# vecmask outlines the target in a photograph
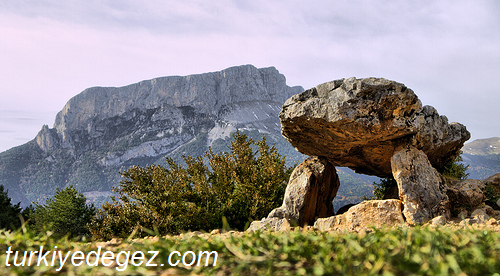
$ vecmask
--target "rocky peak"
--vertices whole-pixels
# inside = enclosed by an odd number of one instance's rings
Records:
[[[40,130],[35,139],[35,140],[37,144],[42,150],[46,152],[51,151],[58,147],[59,145],[59,141],[57,133],[54,129],[50,129],[47,125],[43,125],[42,129]]]
[[[96,130],[96,126],[104,122],[117,121],[119,117],[141,116],[145,118],[162,118],[166,120],[174,113],[178,113],[176,109],[187,111],[186,107],[191,108],[191,114],[203,114],[210,117],[215,121],[229,114],[236,108],[240,108],[248,103],[276,103],[280,106],[287,98],[296,93],[303,91],[302,87],[288,87],[284,76],[273,67],[259,69],[251,65],[246,65],[229,68],[216,72],[184,76],[174,76],[157,78],[121,87],[98,87],[88,88],[68,101],[62,110],[57,114],[54,125],[59,141],[54,140],[55,136],[48,140],[47,131],[41,131],[36,140],[59,144],[63,147],[78,151],[89,149],[86,147],[78,149],[78,145],[82,140],[82,134],[95,138],[105,135]],[[148,110],[152,111],[152,117],[142,113]],[[47,150],[53,146],[45,145],[41,149]],[[103,144],[97,140],[96,144]]]

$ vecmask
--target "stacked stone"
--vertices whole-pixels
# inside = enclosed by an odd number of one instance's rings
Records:
[[[368,78],[362,79],[350,78],[327,82],[293,96],[286,101],[280,114],[282,135],[301,153],[311,156],[296,168],[287,187],[283,205],[271,212],[267,218],[252,225],[251,230],[265,227],[277,230],[276,225],[283,225],[282,220],[287,220],[287,224],[302,226],[316,224],[319,229],[336,228],[343,223],[353,229],[358,225],[382,222],[388,224],[406,222],[410,224],[422,224],[438,216],[450,217],[450,203],[443,180],[438,171],[457,156],[470,135],[465,126],[458,123],[448,123],[446,116],[440,116],[432,106],[423,106],[413,91],[400,83],[380,78]],[[384,177],[393,176],[397,183],[399,192],[399,199],[373,203],[366,203],[341,215],[334,217],[332,202],[340,185],[335,166],[348,167],[359,173]],[[359,222],[364,219],[369,221]],[[365,213],[371,215],[359,215]]]

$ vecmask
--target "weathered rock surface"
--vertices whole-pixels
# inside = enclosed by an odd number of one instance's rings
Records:
[[[474,210],[478,208],[482,208],[491,212],[495,209],[500,210],[498,203],[500,196],[500,173],[483,180],[479,180],[469,179],[457,181],[446,188],[446,193],[450,201],[452,215],[460,217],[458,214],[465,210]]]
[[[472,219],[476,219],[475,220],[483,223],[489,220],[490,218],[490,217],[485,211],[481,209],[476,209],[471,215]]]
[[[463,125],[456,123],[449,124],[446,116],[440,116],[432,106],[423,106],[413,91],[400,83],[380,78],[370,78],[362,79],[350,78],[328,82],[293,96],[286,101],[280,113],[281,129],[283,135],[299,152],[312,156],[326,156],[334,166],[346,166],[360,173],[386,177],[392,174],[391,159],[396,149],[404,145],[411,145],[427,154],[430,163],[436,168],[440,168],[457,155],[470,134]]]
[[[400,198],[404,206],[403,213],[408,223],[413,224],[421,224],[441,215],[447,218],[450,218],[449,202],[441,176],[431,164],[424,152],[413,147],[409,146],[401,149],[394,154],[391,161],[393,174],[398,186]]]
[[[485,186],[483,181],[471,179],[467,179],[459,182],[455,185],[451,187],[447,187],[446,193],[450,201],[452,215],[458,215],[463,210],[469,209],[473,209],[480,205],[485,200],[484,191]]]
[[[132,118],[129,117],[141,117],[157,123],[149,127],[148,132],[153,132],[161,138],[169,132],[181,132],[184,125],[189,125],[194,117],[203,117],[211,122],[218,120],[225,124],[237,123],[250,124],[254,123],[263,128],[270,115],[276,113],[275,103],[282,104],[288,97],[303,90],[301,87],[287,87],[284,76],[273,67],[259,69],[249,65],[230,68],[217,72],[185,76],[173,76],[152,79],[122,87],[93,87],[86,90],[69,100],[62,110],[56,116],[54,127],[59,136],[61,145],[66,148],[70,148],[78,151],[87,149],[81,148],[80,141],[87,145],[92,140],[96,144],[112,132],[121,131],[112,128],[113,122],[118,119],[117,125]],[[102,127],[101,122],[107,120],[106,124]],[[210,130],[214,125],[206,127]],[[139,120],[140,125],[145,123]]]
[[[266,218],[259,221],[253,221],[250,225],[248,229],[245,231],[267,231],[265,230],[274,231],[285,231],[290,229],[291,225],[287,219],[283,218],[272,217],[270,218]]]
[[[334,166],[325,158],[309,157],[296,167],[292,173],[286,189],[282,206],[274,210],[269,214],[268,218],[287,218],[293,223],[299,226],[312,225],[317,218],[322,218],[334,215],[334,211],[332,202],[336,195],[340,184],[339,179]]]
[[[402,213],[402,201],[394,199],[390,199],[388,200],[375,200],[365,201],[350,208],[346,213],[326,218],[320,218],[315,223],[313,227],[321,231],[331,230],[350,231],[358,231],[362,229],[374,226],[375,227],[387,227],[396,225],[400,225],[405,222]]]
[[[447,219],[443,216],[439,216],[434,218],[430,221],[430,224],[434,226],[445,225],[447,223]]]

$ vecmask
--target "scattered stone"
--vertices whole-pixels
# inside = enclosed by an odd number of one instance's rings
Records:
[[[470,218],[468,218],[463,220],[458,224],[462,226],[467,226],[471,225],[478,224],[479,221],[476,219]]]
[[[334,215],[334,211],[332,202],[338,190],[340,183],[334,166],[325,158],[313,157],[309,157],[298,166],[292,173],[286,189],[282,206],[272,211],[267,218],[277,218],[282,219],[287,217],[291,222],[300,226],[308,225],[312,225],[316,219]]]
[[[444,188],[440,175],[434,167],[433,168],[424,152],[415,148],[410,146],[410,147],[403,148],[396,152],[392,158],[392,169],[394,177],[398,185],[399,193],[404,206],[403,213],[408,223],[413,224],[422,224],[437,216],[443,215],[446,219],[450,218],[449,205],[449,201],[447,195],[443,192]]]
[[[279,231],[282,229],[282,225],[285,223],[290,224],[286,218],[279,219],[274,217],[272,218],[268,218],[258,221],[253,221],[250,225],[248,229],[245,231],[264,231],[268,230],[273,231]]]
[[[500,173],[498,173],[496,174],[491,176],[485,180],[484,181],[485,185],[488,185],[500,187]]]
[[[485,213],[489,216],[490,216],[490,217],[495,215],[495,211],[491,206],[487,205],[486,204],[484,208],[482,208]]]
[[[276,218],[281,219],[285,218],[285,209],[283,207],[279,207],[274,209],[268,214],[268,218]],[[264,220],[265,218],[261,219]]]
[[[368,78],[362,79],[350,78],[327,82],[293,96],[286,101],[279,115],[283,136],[300,152],[310,156],[325,156],[333,165],[349,167],[359,173],[387,177],[392,175],[391,158],[397,149],[403,146],[412,145],[426,154],[433,167],[440,168],[459,154],[464,142],[470,138],[470,134],[463,125],[456,123],[449,124],[446,116],[440,116],[432,106],[423,106],[414,92],[403,84],[381,78]]]
[[[476,209],[471,215],[471,217],[477,221],[477,222],[484,223],[490,219],[490,217],[486,214],[484,210],[480,209]]]
[[[440,216],[433,218],[430,222],[431,225],[436,226],[441,225],[445,225],[447,223],[447,219],[443,216]]]
[[[278,231],[283,232],[291,230],[292,227],[290,223],[287,219],[283,219],[282,223],[279,225],[279,229],[276,230]]]
[[[315,228],[313,226],[309,226],[308,224],[308,226],[304,226],[302,229],[303,232],[314,231],[315,231]]]
[[[362,202],[357,205],[352,207],[345,213],[341,215],[324,218],[319,218],[315,223],[313,227],[321,231],[341,230],[342,231],[360,231],[363,229],[374,226],[375,227],[379,227],[399,225],[405,222],[402,213],[402,204],[400,200],[391,199],[387,200],[371,200]]]
[[[447,192],[449,198],[452,206],[456,208],[460,208],[464,206],[471,208],[475,208],[481,204],[485,199],[484,193],[483,193],[485,186],[483,182],[479,180],[468,179],[459,182],[451,187],[448,187]]]
[[[499,208],[500,206],[500,198],[496,203]]]
[[[215,235],[220,234],[220,229],[215,229],[210,232],[211,235]]]
[[[492,218],[490,218],[486,223],[486,224],[491,226],[496,225],[498,225],[498,223],[496,219]]]
[[[460,211],[460,212],[457,217],[462,220],[468,217],[468,212],[467,210],[464,210]]]

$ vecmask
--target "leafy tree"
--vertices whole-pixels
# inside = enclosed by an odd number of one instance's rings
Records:
[[[32,204],[29,205],[22,210],[21,214],[24,220],[24,226],[29,228],[32,229],[35,227],[35,206]]]
[[[441,173],[445,176],[458,179],[467,179],[469,175],[470,174],[465,172],[469,169],[469,165],[462,164],[463,160],[460,154],[455,159],[447,163],[440,172]]]
[[[20,227],[21,225],[20,215],[21,213],[20,203],[14,204],[11,203],[11,199],[8,195],[8,191],[4,189],[4,185],[0,185],[0,229],[5,229],[14,230]]]
[[[216,154],[210,149],[201,157],[184,156],[185,166],[175,163],[172,158],[166,158],[167,168],[155,165],[141,167],[135,166],[121,174],[125,178],[113,191],[118,194],[118,199],[112,197],[112,203],[106,203],[91,224],[92,237],[96,239],[108,239],[114,236],[126,237],[136,228],[140,235],[146,235],[141,229],[150,229],[160,234],[177,233],[188,230],[209,230],[222,227],[224,217],[230,226],[242,230],[250,221],[264,217],[273,209],[281,204],[288,179],[293,169],[285,167],[285,158],[279,155],[275,147],[268,147],[265,136],[258,143],[238,132],[233,135],[234,141],[230,148],[230,152]]]
[[[92,205],[87,205],[85,196],[77,191],[71,184],[67,188],[61,189],[57,188],[54,197],[48,199],[44,205],[35,203],[34,212],[33,216],[35,220],[35,228],[39,231],[52,230],[56,236],[70,235],[68,236],[73,237],[88,235],[89,233],[87,226],[96,212],[96,208]]]
[[[374,187],[373,193],[376,199],[380,200],[384,199],[388,199],[388,197],[392,197],[393,194],[394,196],[394,190],[398,191],[397,190],[397,182],[392,176],[390,177],[380,179],[380,182],[375,182],[373,183]]]

